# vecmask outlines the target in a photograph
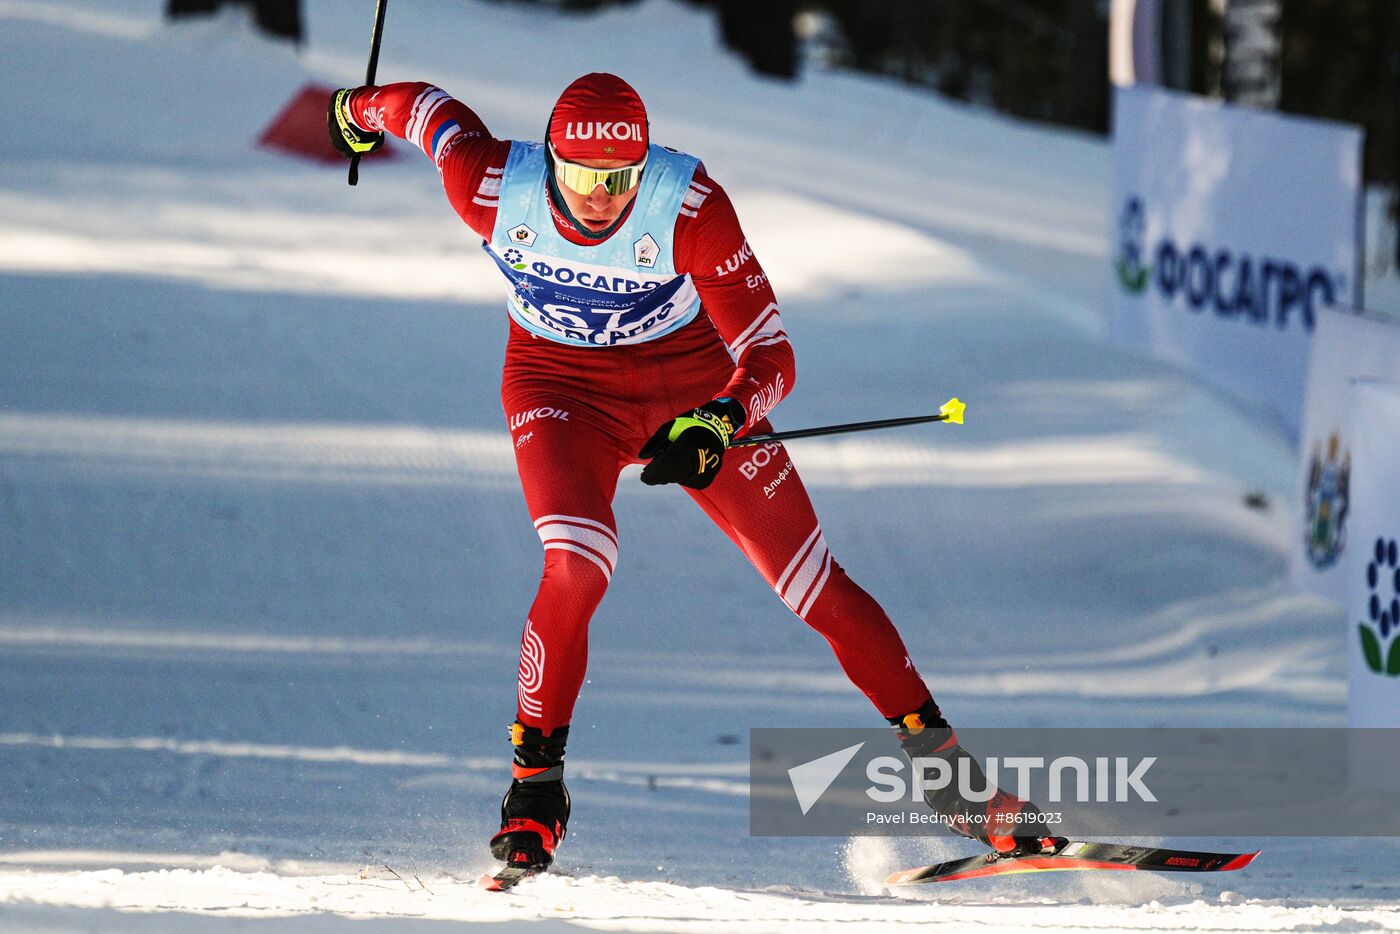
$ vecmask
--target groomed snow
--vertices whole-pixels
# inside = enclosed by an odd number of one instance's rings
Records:
[[[541,561],[515,482],[497,391],[505,324],[492,271],[416,150],[394,163],[367,163],[354,190],[342,173],[253,149],[251,140],[303,82],[354,85],[361,75],[373,4],[306,0],[309,41],[301,52],[256,37],[239,15],[171,27],[156,0],[0,0],[7,125],[0,150],[0,931],[418,931],[458,925],[645,931],[850,929],[1215,931],[1400,930],[1392,841],[1193,840],[1195,847],[1264,846],[1249,870],[1215,877],[1049,874],[883,895],[877,881],[895,868],[967,851],[948,839],[759,839],[747,836],[747,729],[759,726],[865,726],[879,722],[816,637],[791,615],[681,494],[623,479],[617,505],[622,559],[596,622],[568,759],[576,813],[557,874],[496,896],[474,888],[505,782],[518,633]],[[381,80],[429,80],[474,104],[498,135],[535,138],[560,87],[585,70],[611,69],[633,80],[650,106],[655,139],[699,154],[727,188],[779,295],[798,356],[799,386],[778,413],[779,428],[927,411],[954,394],[968,403],[968,424],[791,444],[836,555],[900,625],[944,711],[963,725],[1342,725],[1346,698],[1340,613],[1286,589],[1284,556],[1295,534],[1294,455],[1287,438],[1173,370],[1104,345],[1108,151],[1102,141],[1008,121],[873,79],[818,72],[793,85],[756,79],[718,47],[710,17],[676,0],[650,0],[590,18],[501,3],[393,0],[380,68]]]

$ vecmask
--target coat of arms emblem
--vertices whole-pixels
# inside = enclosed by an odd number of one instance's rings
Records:
[[[1335,564],[1345,545],[1347,516],[1349,503],[1350,452],[1340,456],[1340,438],[1335,432],[1327,440],[1325,458],[1321,442],[1315,446],[1310,465],[1308,487],[1306,498],[1306,547],[1309,560],[1319,570]]]

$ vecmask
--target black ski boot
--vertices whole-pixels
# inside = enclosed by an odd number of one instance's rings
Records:
[[[1020,857],[1051,853],[1063,846],[1064,839],[1044,834],[1045,825],[1036,819],[1040,812],[1034,804],[1000,790],[987,802],[970,801],[960,794],[956,777],[962,769],[968,776],[969,788],[987,788],[987,781],[980,763],[961,746],[954,731],[931,698],[916,711],[901,718],[889,718],[905,753],[911,760],[941,758],[948,762],[954,779],[940,789],[924,789],[924,798],[929,807],[942,817],[944,825],[953,833],[978,841],[992,848],[999,856]]]
[[[549,736],[517,722],[511,727],[511,737],[515,750],[512,766],[513,781],[502,802],[501,828],[492,838],[490,844],[492,855],[514,867],[526,869],[532,873],[545,870],[553,861],[555,850],[565,836],[570,812],[570,797],[562,780],[564,748],[569,727],[556,728]]]

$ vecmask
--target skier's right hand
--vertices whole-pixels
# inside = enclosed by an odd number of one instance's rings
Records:
[[[345,106],[353,89],[338,89],[330,98],[327,115],[328,131],[333,147],[348,159],[375,151],[384,144],[385,134],[381,132],[369,132],[359,129],[349,118]]]

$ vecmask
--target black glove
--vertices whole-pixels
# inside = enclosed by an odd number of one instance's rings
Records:
[[[358,129],[349,119],[344,106],[353,89],[338,89],[330,99],[327,114],[328,131],[332,144],[337,151],[348,158],[373,152],[384,144],[385,134],[381,132],[369,132]]]
[[[724,452],[734,433],[743,426],[746,416],[742,405],[733,399],[720,398],[682,414],[662,425],[640,450],[639,457],[652,460],[642,469],[641,480],[648,485],[675,483],[694,489],[704,489],[713,481],[719,470]]]

